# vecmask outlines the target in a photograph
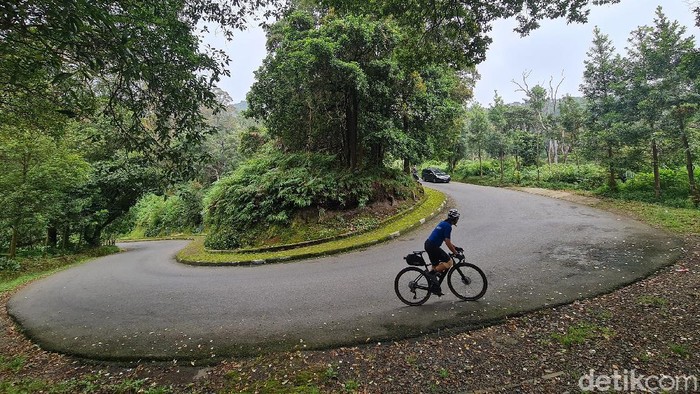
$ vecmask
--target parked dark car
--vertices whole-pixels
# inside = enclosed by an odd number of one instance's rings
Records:
[[[436,168],[426,168],[422,170],[422,179],[427,182],[445,183],[449,183],[451,179],[450,175],[447,174],[440,170]]]

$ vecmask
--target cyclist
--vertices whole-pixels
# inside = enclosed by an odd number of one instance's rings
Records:
[[[428,274],[428,278],[431,282],[430,291],[439,296],[444,295],[442,294],[437,275],[440,275],[447,270],[453,265],[453,259],[441,247],[444,242],[448,249],[454,254],[457,254],[463,249],[455,247],[451,240],[452,226],[457,224],[460,214],[457,209],[450,209],[445,220],[439,223],[425,242],[424,246],[433,267],[433,271]]]

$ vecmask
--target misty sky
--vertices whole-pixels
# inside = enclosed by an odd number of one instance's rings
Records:
[[[477,67],[481,75],[474,92],[475,100],[487,107],[492,101],[496,89],[507,103],[522,101],[524,96],[511,81],[521,82],[523,72],[531,71],[528,83],[531,87],[538,83],[548,88],[551,76],[555,85],[564,77],[559,93],[559,98],[565,94],[580,95],[578,91],[583,71],[583,62],[590,47],[595,26],[600,27],[602,32],[610,37],[617,51],[624,54],[630,32],[642,25],[653,25],[656,6],[661,5],[667,17],[687,27],[686,36],[692,35],[696,36],[696,47],[700,31],[694,24],[694,16],[690,10],[697,1],[681,0],[622,0],[620,4],[592,8],[588,25],[577,24],[567,25],[563,20],[543,21],[541,28],[522,38],[512,30],[516,24],[514,20],[502,20],[494,24],[491,34],[493,41],[486,55],[486,61]],[[235,102],[242,101],[254,80],[253,71],[257,69],[266,55],[264,33],[260,28],[254,27],[237,35],[233,42],[226,42],[220,38],[212,36],[205,37],[205,42],[227,51],[232,60],[230,67],[231,77],[222,80],[219,86],[230,94]]]

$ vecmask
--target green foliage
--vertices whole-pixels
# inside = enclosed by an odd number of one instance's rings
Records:
[[[588,190],[595,190],[604,185],[606,177],[604,169],[594,164],[583,164],[579,165],[569,164],[555,164],[542,166],[538,168],[534,166],[522,167],[519,171],[515,169],[515,164],[513,160],[504,161],[504,178],[502,183],[500,179],[500,163],[496,160],[491,159],[482,163],[484,175],[484,179],[479,182],[496,185],[503,184],[554,188]],[[454,178],[471,181],[480,174],[478,161],[465,161],[459,163],[454,172]]]
[[[689,182],[686,171],[682,169],[675,170],[673,169],[664,168],[659,170],[659,174],[661,183],[661,194],[660,199],[656,199],[654,187],[654,173],[644,173],[628,174],[630,175],[626,182],[619,184],[617,193],[612,193],[608,192],[607,194],[622,199],[646,202],[660,202],[665,205],[682,208],[686,207],[688,208],[692,207],[692,203],[688,193],[688,186]],[[696,175],[697,183],[700,183],[700,174]]]
[[[550,165],[541,167],[540,172],[540,179],[542,183],[554,186],[561,186],[575,189],[586,190],[594,190],[602,186],[605,181],[605,171],[599,166],[592,164],[573,165],[569,164],[560,164],[556,165]],[[536,184],[536,176],[534,168],[525,169],[523,177],[528,181],[520,181],[525,184],[531,183]]]
[[[8,257],[0,256],[0,271],[19,271],[21,267],[21,265],[18,260],[14,259]]]
[[[540,137],[532,133],[520,131],[515,133],[514,140],[514,148],[517,156],[521,157],[523,166],[529,166],[536,165],[538,158],[541,153],[543,145]]]
[[[88,163],[70,147],[64,139],[57,139],[45,135],[39,130],[29,128],[25,129],[11,128],[4,124],[0,128],[0,165],[4,169],[0,174],[0,204],[3,208],[0,212],[0,225],[11,228],[13,232],[10,247],[10,257],[14,257],[18,244],[38,229],[47,225],[50,219],[61,213],[63,196],[77,186],[84,185],[90,176],[91,169]]]
[[[338,166],[334,156],[319,154],[285,154],[273,151],[260,155],[244,164],[233,173],[214,184],[205,197],[205,219],[209,229],[207,247],[228,249],[251,243],[246,237],[255,236],[253,229],[289,225],[298,213],[307,208],[320,208],[329,210],[362,207],[373,202],[387,200],[391,198],[406,199],[414,196],[416,185],[409,177],[395,170],[381,168],[371,172],[355,173]]]
[[[418,67],[402,62],[397,48],[404,34],[396,29],[393,18],[379,19],[366,15],[315,14],[311,12],[294,11],[271,27],[268,39],[269,54],[257,74],[257,80],[248,95],[249,107],[247,114],[262,120],[273,137],[287,150],[295,152],[321,152],[334,155],[349,169],[382,166],[387,155],[414,161],[437,154],[447,154],[461,138],[459,125],[464,102],[471,94],[467,79],[445,64],[422,64]]]
[[[669,346],[669,347],[672,352],[678,356],[682,358],[689,358],[692,354],[692,352],[687,344],[678,344],[674,343]]]
[[[218,25],[228,37],[245,24],[245,19],[259,8],[277,4],[277,0],[264,0],[252,2],[216,2],[208,0],[178,1],[162,1],[156,6],[148,1],[115,2],[66,0],[60,2],[39,0],[27,2],[0,5],[0,23],[3,39],[0,43],[0,84],[1,88],[0,119],[5,115],[33,123],[35,113],[64,113],[74,117],[88,118],[98,113],[106,114],[122,131],[122,141],[147,156],[170,159],[174,163],[182,164],[188,156],[181,153],[199,142],[208,128],[200,112],[200,107],[219,108],[212,87],[226,71],[229,58],[222,52],[204,49],[197,34],[204,26]],[[178,132],[172,132],[175,124]]]
[[[396,232],[404,232],[408,229],[414,228],[420,219],[428,217],[439,209],[445,200],[444,194],[432,189],[425,188],[423,202],[410,211],[384,223],[382,227],[363,233],[319,244],[292,249],[272,252],[263,250],[255,253],[243,253],[236,251],[221,253],[212,253],[205,251],[203,237],[197,238],[176,255],[179,261],[190,262],[209,263],[214,265],[233,261],[248,262],[258,260],[272,260],[280,258],[292,259],[305,258],[312,256],[319,256],[340,251],[345,251],[376,244],[378,240],[387,240]]]
[[[484,176],[491,177],[500,172],[500,165],[497,160],[483,160],[481,164],[477,161],[467,160],[460,161],[453,171],[453,176],[458,179],[466,179],[472,177],[477,177],[481,175],[482,171]]]
[[[16,373],[20,371],[24,367],[26,363],[26,359],[23,357],[15,357],[11,359],[7,359],[0,355],[0,371],[4,371],[8,370]]]
[[[420,170],[421,170],[425,168],[436,168],[441,170],[444,172],[449,173],[448,168],[448,163],[444,162],[445,161],[433,160],[429,160],[424,162],[420,165],[419,172],[419,176],[420,174]]]
[[[486,51],[491,39],[487,34],[491,29],[485,28],[498,19],[515,18],[518,22],[517,32],[525,34],[538,28],[542,19],[564,18],[569,22],[586,22],[591,4],[600,4],[615,3],[620,0],[572,1],[565,1],[554,4],[549,0],[502,0],[483,2],[437,2],[429,0],[416,0],[412,1],[396,0],[371,1],[363,0],[321,0],[321,4],[343,13],[353,13],[393,19],[406,34],[401,43],[401,50],[399,54],[407,63],[417,64],[436,63],[447,64],[457,68],[463,68],[477,64],[484,60]]]
[[[195,233],[201,231],[202,221],[202,207],[203,191],[200,185],[193,183],[178,186],[173,194],[163,196],[150,193],[142,197],[129,212],[132,222],[129,238],[154,237],[180,233]]]
[[[581,344],[592,338],[596,337],[598,331],[600,331],[600,327],[593,324],[583,323],[569,328],[565,334],[556,333],[552,334],[553,338],[566,347],[570,347],[577,344]]]

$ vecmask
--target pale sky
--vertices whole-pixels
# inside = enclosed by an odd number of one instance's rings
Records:
[[[569,94],[580,97],[578,89],[581,82],[586,54],[591,45],[594,27],[598,26],[604,34],[609,36],[618,52],[624,54],[628,38],[633,30],[642,25],[653,25],[656,7],[660,4],[669,19],[676,20],[687,28],[686,36],[696,36],[696,46],[699,45],[700,30],[694,24],[694,15],[691,11],[693,0],[622,0],[619,4],[593,7],[587,25],[567,24],[562,20],[544,21],[539,29],[522,38],[512,30],[517,24],[512,19],[495,22],[491,35],[493,42],[487,52],[485,61],[477,67],[481,77],[475,88],[475,100],[487,107],[492,101],[496,89],[507,103],[522,101],[524,96],[511,81],[521,82],[523,72],[532,71],[528,80],[530,88],[538,83],[548,88],[551,76],[555,85],[561,80],[563,71],[564,80],[559,90],[559,97]],[[265,35],[261,28],[254,26],[248,30],[238,33],[232,42],[227,42],[221,38],[212,36],[204,37],[206,42],[226,51],[232,59],[230,66],[231,77],[222,79],[219,87],[229,93],[235,102],[242,101],[254,81],[253,71],[260,67],[265,56]]]

